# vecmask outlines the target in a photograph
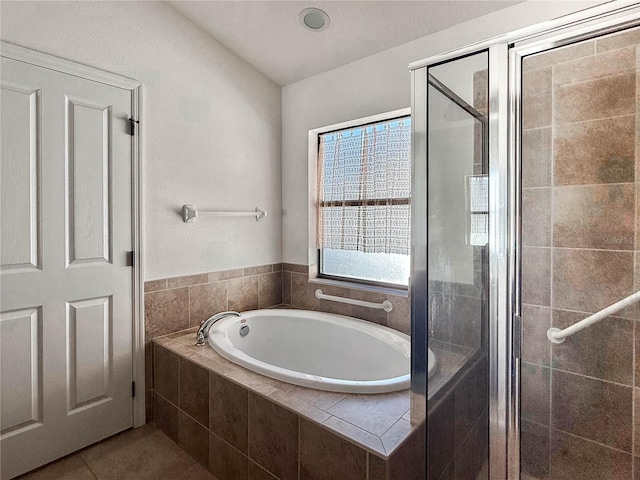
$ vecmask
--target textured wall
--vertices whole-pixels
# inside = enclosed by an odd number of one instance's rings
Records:
[[[638,478],[640,466],[634,458],[640,451],[638,423],[640,338],[636,320],[640,318],[635,306],[569,337],[563,344],[550,344],[545,333],[550,326],[564,328],[638,290],[637,181],[639,133],[637,129],[638,97],[637,89],[640,30],[630,32],[581,43],[525,59],[523,81],[523,283],[522,448],[523,478],[546,478],[623,479]]]
[[[281,91],[278,87],[214,39],[201,31],[164,2],[1,2],[1,39],[6,41],[134,78],[144,83],[143,100],[144,233],[146,250],[145,279],[152,279],[281,262]],[[184,225],[177,213],[185,202],[208,208],[252,210],[257,206],[269,211],[269,218],[259,223],[246,218],[204,219],[195,224]]]

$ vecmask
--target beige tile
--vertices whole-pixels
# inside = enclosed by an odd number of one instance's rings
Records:
[[[332,480],[337,479],[366,480],[366,451],[344,440],[321,427],[301,418],[300,425],[300,480]],[[339,455],[339,461],[337,461],[336,455]]]
[[[552,132],[551,127],[525,130],[522,133],[522,188],[528,188],[545,187],[551,185]]]
[[[179,417],[179,409],[157,393],[154,394],[154,423],[160,431],[161,431],[177,444],[178,441]]]
[[[157,280],[145,281],[144,286],[144,291],[145,293],[157,291],[164,290],[167,288],[167,279],[161,279]]]
[[[551,349],[549,340],[546,335],[547,331],[551,326],[551,309],[547,307],[542,307],[526,304],[522,306],[522,360],[526,362],[545,366],[549,366]]]
[[[608,446],[628,452],[632,452],[632,422],[633,388],[560,371],[554,370],[552,374],[552,427]]]
[[[387,480],[387,461],[373,454],[368,454],[368,470],[369,480]]]
[[[555,247],[587,248],[620,250],[633,250],[635,239],[635,184],[616,184],[614,185],[601,185],[558,187],[554,189],[553,210],[553,241]]]
[[[292,276],[291,272],[283,271],[282,274],[282,303],[286,305],[292,305],[291,292],[291,276]]]
[[[207,469],[209,461],[209,432],[205,427],[181,411],[179,414],[178,440],[179,446],[195,460]]]
[[[244,275],[244,269],[242,268],[235,269],[222,271],[213,272],[209,273],[208,278],[208,282],[214,282],[231,279],[243,277]]]
[[[245,267],[243,273],[244,276],[252,276],[261,274],[270,273],[272,272],[272,268],[271,264],[267,265],[263,265],[250,267]]]
[[[600,37],[596,40],[596,48],[598,53],[640,44],[640,28],[633,28],[631,29],[620,32],[621,33],[607,35]]]
[[[636,457],[636,461],[638,461],[637,457],[640,455],[640,442],[638,441],[640,438],[640,388],[634,388],[634,426],[633,424],[634,432],[634,452],[633,452]]]
[[[550,405],[550,388],[551,382],[550,369],[548,368],[523,362],[521,365],[521,419],[531,421],[543,425],[549,425]]]
[[[632,478],[632,459],[631,455],[570,435],[560,432],[551,431],[551,470],[549,478],[561,479],[598,480],[608,479],[613,480],[627,480]]]
[[[567,123],[607,118],[635,114],[636,98],[636,73],[632,72],[574,84],[558,85],[554,90],[554,98],[555,104],[554,116],[556,125]]]
[[[295,264],[287,263],[283,263],[283,270],[298,273],[309,273],[309,267],[306,265]]]
[[[523,59],[523,70],[527,71],[559,64],[563,62],[569,61],[594,54],[595,48],[595,41],[586,41],[570,45],[565,47],[557,48],[534,55],[528,56]]]
[[[542,69],[528,71],[523,74],[522,81],[522,127],[524,130],[533,128],[546,127],[551,125],[552,111],[552,70],[550,67]]]
[[[178,389],[179,381],[179,356],[173,352],[155,343],[154,348],[154,387],[157,392],[175,405],[179,404],[179,393]]]
[[[272,270],[273,272],[282,271],[283,269],[283,264],[281,263],[271,264]]]
[[[598,250],[555,249],[554,254],[553,283],[553,308],[594,313],[631,294],[633,290],[633,253]]]
[[[248,465],[248,480],[279,480],[274,476],[272,475],[253,461],[249,460]]]
[[[296,273],[291,273],[291,305],[295,307],[307,310],[317,311],[319,308],[319,301],[315,296],[315,290],[319,287],[315,284],[308,283],[308,277],[306,274]]]
[[[410,401],[408,398],[394,394],[378,394],[374,395],[351,395],[342,400],[335,405],[328,409],[329,413],[341,419],[376,435],[380,436],[385,433],[388,429],[400,419],[410,407]]]
[[[263,274],[258,276],[258,297],[259,301],[258,308],[268,308],[282,303],[282,272],[276,272],[274,273]]]
[[[247,457],[215,435],[210,433],[209,448],[209,469],[219,480],[247,480],[248,470],[248,461]]]
[[[394,450],[403,442],[408,438],[412,431],[410,422],[403,419],[400,419],[381,437],[384,447],[388,455],[391,455]]]
[[[415,429],[409,438],[398,447],[393,453],[388,462],[389,479],[394,479],[403,480],[422,479],[426,478],[425,452],[427,452],[426,437],[427,439],[426,426],[426,421],[419,428]]]
[[[551,254],[550,249],[546,248],[530,247],[523,247],[522,252],[522,302],[531,305],[550,306],[551,266]]]
[[[635,156],[635,115],[621,117],[567,124],[556,127],[554,138],[554,184],[561,185],[615,183],[634,182]]]
[[[570,61],[554,66],[553,76],[554,84],[567,84],[614,75],[622,72],[636,69],[636,57],[635,47],[616,50]]]
[[[149,340],[157,336],[181,330],[189,326],[189,293],[188,288],[175,289],[149,293],[145,294],[145,323],[146,339]]]
[[[95,480],[96,478],[91,471],[88,466],[79,454],[75,454],[63,458],[59,460],[20,477],[20,480]]]
[[[394,329],[409,335],[411,334],[411,301],[410,297],[388,295],[387,299],[390,300],[393,306],[393,310],[387,314],[387,326]]]
[[[257,277],[244,277],[242,278],[227,280],[227,290],[228,306],[229,310],[240,312],[257,309],[258,307],[258,281]]]
[[[211,431],[243,453],[247,454],[248,434],[248,390],[214,373],[210,373],[209,380],[210,405],[209,412],[209,427]]]
[[[298,472],[298,416],[257,395],[249,393],[249,457],[258,464],[274,475],[283,480],[296,480]]]
[[[293,412],[301,416],[319,423],[323,422],[330,417],[329,413],[293,396],[286,392],[277,388],[266,395],[268,399],[273,401]]]
[[[551,240],[551,188],[522,189],[522,242],[524,246],[550,246]]]
[[[387,455],[384,446],[380,437],[355,426],[336,417],[333,416],[324,421],[322,425],[332,431],[337,433],[343,438],[353,443],[357,444],[381,455]]]
[[[633,333],[634,321],[608,317],[602,321],[568,338],[561,344],[553,344],[553,356],[552,363],[555,368],[592,377],[633,386],[634,376],[633,354],[634,348]],[[563,329],[585,318],[588,314],[559,310],[553,310],[553,327]]]
[[[227,310],[227,294],[225,282],[217,282],[198,285],[190,286],[190,322],[191,326],[199,326],[204,320],[217,313]]]
[[[181,356],[180,360],[179,405],[180,409],[192,417],[203,425],[208,426],[209,418],[209,371],[193,362]]]
[[[336,403],[344,398],[346,394],[336,392],[332,392],[303,387],[282,382],[281,385],[278,385],[278,389],[284,393],[307,403],[321,410],[325,411]]]
[[[205,274],[200,274],[169,278],[168,279],[168,289],[176,288],[205,283],[209,282],[208,278],[208,274],[204,273]]]

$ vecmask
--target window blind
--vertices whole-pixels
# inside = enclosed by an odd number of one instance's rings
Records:
[[[411,117],[403,118],[322,134],[319,139],[318,171],[317,240],[319,248],[342,250],[354,250],[370,253],[389,253],[409,255],[410,251],[411,139]]]

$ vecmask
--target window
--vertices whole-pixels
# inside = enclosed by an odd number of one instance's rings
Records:
[[[322,133],[318,137],[317,243],[319,248],[319,277],[395,286],[407,286],[410,268],[410,204],[411,182],[411,116],[404,116]]]
[[[469,215],[468,230],[468,244],[475,246],[485,246],[488,242],[488,175],[470,175],[466,177],[467,181],[467,202]]]

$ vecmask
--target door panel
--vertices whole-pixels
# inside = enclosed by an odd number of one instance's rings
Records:
[[[2,288],[0,295],[2,346],[2,452],[2,479],[10,478],[132,426],[132,301],[133,269],[127,265],[127,252],[132,250],[131,138],[126,130],[131,110],[131,92],[46,69],[2,58],[2,246]],[[20,368],[11,366],[19,360]]]

